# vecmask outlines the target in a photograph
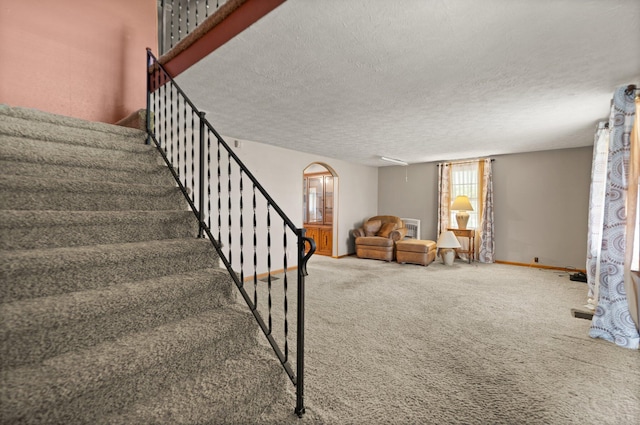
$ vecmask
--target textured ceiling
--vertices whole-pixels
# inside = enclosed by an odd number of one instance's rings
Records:
[[[383,166],[380,156],[398,158],[412,163],[592,145],[596,122],[608,117],[609,102],[617,85],[640,84],[640,0],[412,0],[396,1],[368,0],[289,0],[180,76],[177,80],[221,134],[372,166]]]

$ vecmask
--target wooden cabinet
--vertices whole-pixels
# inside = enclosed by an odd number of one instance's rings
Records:
[[[316,254],[332,256],[332,235],[333,231],[332,226],[321,226],[305,224],[304,228],[306,229],[306,236],[315,240],[316,246]]]
[[[318,253],[322,255],[332,255],[332,227],[325,228],[320,228],[319,241]]]
[[[306,237],[310,238],[314,240],[316,244],[316,252],[318,251],[319,247],[319,228],[315,227],[311,227],[307,225],[304,226],[304,227],[306,231]],[[308,251],[305,245],[305,252],[307,252]]]
[[[332,255],[332,240],[333,230],[334,182],[332,174],[322,173],[304,174],[303,198],[304,212],[304,228],[307,230],[305,234],[316,242],[316,253],[322,255]]]

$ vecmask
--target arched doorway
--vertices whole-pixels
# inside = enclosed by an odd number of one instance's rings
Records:
[[[331,256],[337,256],[337,220],[337,206],[338,176],[331,167],[323,163],[312,163],[303,170],[303,219],[306,236],[314,239],[316,243],[316,254]]]

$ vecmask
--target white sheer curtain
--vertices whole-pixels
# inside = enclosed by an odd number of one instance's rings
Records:
[[[598,293],[598,285],[600,274],[600,258],[602,239],[604,212],[604,206],[606,187],[607,164],[609,145],[609,132],[608,123],[602,122],[598,126],[594,140],[589,206],[588,233],[588,245],[586,266],[588,289],[588,302],[587,307],[593,311],[597,305]]]
[[[454,163],[451,164],[450,190],[450,200],[453,202],[459,195],[466,195],[469,199],[473,210],[469,212],[469,221],[466,228],[477,229],[479,221],[478,218],[480,216],[479,199],[480,188],[479,173],[479,165],[478,161],[464,161],[466,162]],[[456,211],[450,211],[450,223],[456,223]]]
[[[467,211],[469,215],[469,220],[467,225],[467,229],[472,229],[476,234],[474,246],[474,252],[477,252],[477,239],[478,218],[480,214],[479,199],[480,186],[478,161],[466,161],[458,163],[451,163],[451,178],[450,183],[451,191],[450,198],[453,202],[459,195],[467,195],[473,209],[472,211]],[[461,249],[458,253],[459,258],[467,262],[470,255],[460,252],[469,250],[469,238],[460,238]],[[456,211],[450,211],[449,223],[456,223]]]

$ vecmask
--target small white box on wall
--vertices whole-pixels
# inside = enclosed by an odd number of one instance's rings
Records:
[[[404,223],[407,230],[406,238],[416,239],[420,239],[420,219],[404,218],[400,218]]]

